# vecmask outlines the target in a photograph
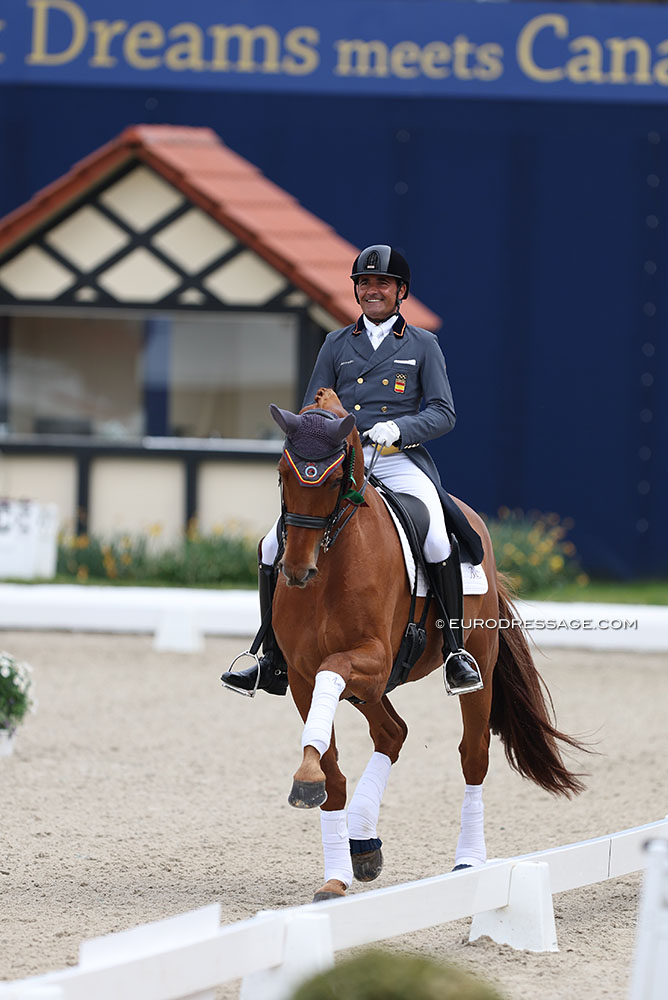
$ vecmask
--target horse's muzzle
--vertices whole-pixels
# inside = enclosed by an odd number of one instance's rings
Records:
[[[305,567],[287,567],[281,561],[280,568],[286,580],[288,587],[296,587],[303,588],[307,585],[309,581],[315,577],[318,571],[316,565]]]

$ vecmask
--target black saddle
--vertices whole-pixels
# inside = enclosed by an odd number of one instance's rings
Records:
[[[429,512],[423,501],[413,495],[393,492],[372,474],[370,482],[383,496],[400,523],[408,538],[409,544],[417,566],[423,562],[422,550],[429,528]]]

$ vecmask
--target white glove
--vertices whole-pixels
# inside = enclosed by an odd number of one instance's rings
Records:
[[[400,429],[394,421],[389,421],[385,422],[379,422],[374,425],[366,432],[366,436],[373,442],[381,446],[387,447],[397,441],[400,437]]]

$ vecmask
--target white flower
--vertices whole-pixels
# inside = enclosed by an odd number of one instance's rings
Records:
[[[0,667],[0,675],[5,678],[9,677],[11,672],[9,667],[3,663],[2,667]]]

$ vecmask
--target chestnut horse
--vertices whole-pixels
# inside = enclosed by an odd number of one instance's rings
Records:
[[[354,876],[366,882],[377,875],[383,862],[375,827],[389,766],[396,762],[408,731],[384,691],[409,618],[410,592],[400,541],[383,501],[372,485],[366,489],[363,506],[345,498],[348,490],[359,490],[365,476],[362,444],[352,417],[344,411],[334,390],[324,388],[301,414],[317,409],[338,418],[339,439],[326,472],[317,484],[308,481],[328,447],[326,442],[300,458],[313,461],[301,475],[290,450],[290,435],[299,434],[302,416],[270,408],[289,439],[279,465],[284,515],[284,547],[273,605],[274,630],[288,667],[289,687],[305,725],[302,762],[295,774],[289,803],[303,809],[320,805],[325,859],[325,883],[315,896],[318,900],[344,895]],[[569,796],[584,788],[578,776],[566,768],[557,743],[584,750],[579,741],[558,731],[551,721],[550,699],[531,657],[525,634],[519,627],[498,629],[498,619],[514,620],[518,616],[497,573],[490,535],[476,511],[456,500],[483,541],[487,593],[464,598],[464,623],[485,622],[465,631],[465,645],[480,666],[484,689],[460,697],[464,731],[459,749],[466,790],[455,863],[458,868],[485,862],[481,786],[487,773],[490,732],[500,735],[510,766],[546,790]],[[347,813],[355,816],[356,831],[346,829],[346,779],[338,767],[333,721],[339,698],[354,696],[356,709],[367,719],[374,750],[367,782],[362,778]],[[441,630],[435,624],[438,615],[433,602],[427,620],[427,645],[408,677],[415,682],[443,665]],[[416,618],[423,610],[420,598]]]

